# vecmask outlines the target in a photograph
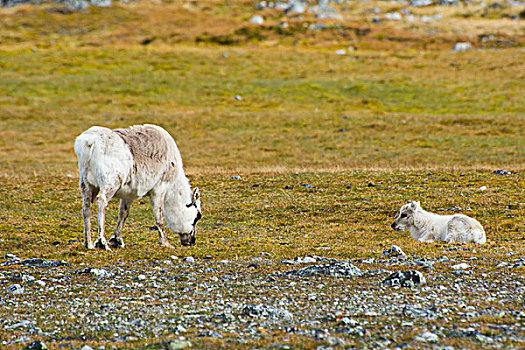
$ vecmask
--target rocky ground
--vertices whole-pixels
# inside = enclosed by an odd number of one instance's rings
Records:
[[[395,247],[374,258],[363,260],[339,261],[318,256],[298,257],[292,260],[275,261],[270,254],[262,252],[250,261],[219,260],[210,255],[202,259],[172,257],[163,261],[138,261],[98,267],[81,266],[38,259],[22,259],[7,253],[0,262],[0,330],[2,348],[73,348],[94,349],[147,347],[172,349],[189,347],[266,348],[284,349],[291,348],[427,348],[431,349],[494,348],[516,349],[525,347],[524,274],[525,259],[511,252],[504,255],[501,261],[487,261],[470,246],[451,246],[442,250],[442,256],[436,259],[407,255]]]

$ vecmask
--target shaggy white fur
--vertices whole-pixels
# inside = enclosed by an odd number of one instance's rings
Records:
[[[477,220],[462,214],[446,215],[440,215],[428,212],[422,209],[419,202],[412,201],[402,207],[396,217],[394,223],[390,226],[396,230],[408,230],[413,238],[422,242],[432,242],[438,240],[443,240],[450,243],[455,242],[463,242],[486,243],[486,237],[485,232],[482,226]]]
[[[89,129],[76,138],[74,147],[78,160],[80,176],[79,182],[83,199],[83,210],[85,246],[90,250],[95,247],[110,250],[105,237],[105,210],[112,197],[120,198],[119,216],[116,228],[108,243],[113,247],[124,247],[124,242],[121,236],[123,224],[128,215],[132,202],[145,196],[149,197],[154,213],[156,224],[159,231],[159,244],[172,248],[166,237],[164,220],[166,220],[169,228],[180,235],[181,245],[195,245],[196,222],[201,218],[201,204],[197,187],[192,193],[189,182],[184,173],[181,156],[174,139],[163,128],[153,125],[140,125],[124,129],[111,130],[107,128],[95,126]],[[98,225],[98,238],[94,245],[91,240],[91,227],[92,205],[96,198],[97,203]]]

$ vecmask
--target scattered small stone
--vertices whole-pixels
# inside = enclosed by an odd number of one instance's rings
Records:
[[[24,287],[23,287],[19,284],[12,284],[6,288],[7,293],[15,295],[22,294],[24,293]]]
[[[241,178],[241,176],[235,175],[237,176],[232,176],[232,179],[235,180],[240,180]]]
[[[205,337],[220,338],[218,339],[223,338],[223,335],[215,331],[209,330],[207,330],[199,334],[199,337]]]
[[[396,245],[392,245],[390,249],[386,250],[382,253],[381,257],[397,257],[401,259],[406,259],[408,258],[406,254],[403,252],[401,248]]]
[[[464,52],[472,49],[472,44],[468,42],[458,42],[460,43],[456,43],[452,50],[452,51],[457,52]]]
[[[411,271],[399,271],[394,273],[389,276],[384,280],[380,283],[385,286],[391,286],[398,285],[402,287],[416,287],[425,284],[426,280],[423,274],[418,271],[415,270]]]
[[[23,349],[26,350],[46,350],[48,349],[44,342],[38,341],[34,341],[28,345]]]
[[[142,281],[147,279],[146,275],[142,274],[139,275],[132,279],[135,280]]]
[[[3,259],[17,260],[21,260],[20,258],[13,254],[9,253],[8,253],[4,255]]]
[[[339,49],[334,52],[338,55],[346,55],[347,53],[348,52],[344,49]]]
[[[433,319],[436,318],[436,314],[432,311],[424,309],[419,307],[411,306],[408,305],[404,307],[403,312],[402,311],[403,316],[423,318],[429,318]]]
[[[284,188],[284,189],[289,190],[293,189],[293,186],[286,185]]]
[[[470,268],[470,265],[469,265],[465,263],[462,263],[458,264],[451,266],[452,269],[457,270],[462,270]]]
[[[326,264],[318,265],[313,265],[297,270],[288,271],[283,273],[283,275],[288,276],[298,277],[321,276],[344,277],[356,277],[362,275],[362,271],[350,262],[346,261],[341,262],[337,261]]]
[[[431,332],[425,332],[420,335],[415,337],[414,340],[416,341],[423,342],[436,343],[438,340],[439,342],[439,337],[435,334]]]
[[[253,317],[258,317],[262,316],[271,319],[275,319],[292,320],[294,315],[285,309],[277,308],[269,306],[262,304],[257,304],[255,305],[246,305],[243,309],[243,313],[248,316]]]
[[[236,95],[234,98],[235,100],[240,101],[242,100],[242,97],[240,95]]]
[[[511,175],[512,173],[512,172],[504,170],[497,170],[492,173],[494,173],[498,175]]]
[[[486,186],[482,186],[478,188],[477,191],[482,192],[482,191],[486,191],[487,189],[487,187]]]
[[[111,277],[114,275],[112,273],[104,269],[94,268],[87,268],[79,272],[79,274],[90,274],[97,277],[102,278],[106,278]]]
[[[300,186],[307,188],[312,188],[315,187],[309,184],[303,184]]]
[[[206,254],[203,258],[203,259],[208,260],[214,259],[213,258],[213,256],[209,254]]]
[[[258,15],[256,15],[251,18],[250,18],[249,22],[252,23],[261,25],[264,24],[264,20],[262,16]]]
[[[191,256],[189,256],[182,259],[182,261],[186,263],[194,263],[195,261],[195,259]]]
[[[37,280],[33,282],[33,284],[40,287],[44,287],[46,286],[46,282],[41,280]]]

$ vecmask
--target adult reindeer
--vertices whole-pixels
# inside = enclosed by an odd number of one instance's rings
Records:
[[[168,132],[159,126],[145,124],[123,129],[112,130],[104,127],[93,126],[76,138],[74,147],[78,160],[80,176],[79,183],[83,199],[84,245],[89,249],[97,248],[111,250],[105,237],[105,210],[112,197],[120,198],[120,205],[117,226],[108,243],[115,248],[125,246],[122,236],[122,229],[133,201],[148,196],[150,200],[159,234],[159,243],[164,246],[173,248],[166,237],[165,220],[172,231],[178,233],[183,246],[195,245],[196,224],[201,218],[201,206],[198,187],[192,191],[184,172],[180,153],[175,142]],[[98,238],[93,245],[91,238],[91,227],[92,205],[96,199],[98,222]]]

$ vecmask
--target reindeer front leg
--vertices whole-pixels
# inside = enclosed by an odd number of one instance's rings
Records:
[[[119,187],[118,185],[119,181],[115,181],[113,186],[107,186],[101,189],[97,197],[97,203],[98,225],[98,238],[95,243],[95,247],[104,250],[111,251],[111,248],[109,247],[105,237],[105,210],[108,205],[109,201],[114,195],[117,191]]]
[[[123,225],[129,214],[130,208],[133,201],[129,200],[121,199],[119,209],[119,213],[117,225],[113,234],[109,240],[109,244],[114,248],[124,248],[125,244],[122,235]]]
[[[165,194],[152,193],[150,197],[150,202],[154,212],[155,222],[159,232],[159,244],[166,247],[171,248],[175,248],[167,241],[166,231],[164,211],[164,202]]]

